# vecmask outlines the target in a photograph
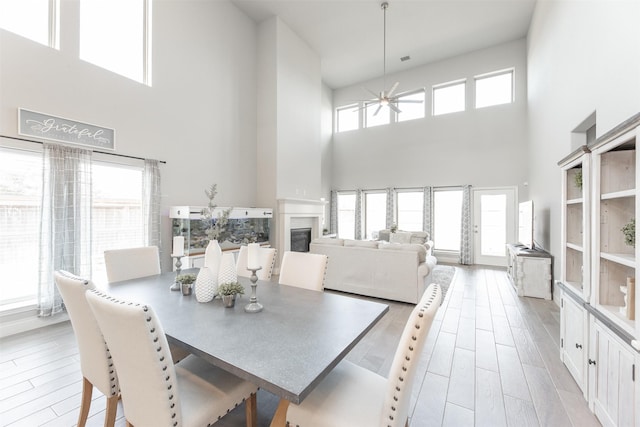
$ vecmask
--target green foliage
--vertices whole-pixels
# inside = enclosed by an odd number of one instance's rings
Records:
[[[626,244],[635,248],[635,218],[633,218],[630,222],[623,227],[621,229],[625,237],[625,244]]]
[[[229,237],[229,233],[227,230],[227,226],[229,222],[229,216],[232,209],[231,207],[218,213],[217,218],[215,215],[215,210],[217,206],[214,202],[215,197],[217,194],[217,184],[212,184],[210,188],[204,190],[208,200],[208,206],[203,209],[201,213],[205,222],[208,226],[205,231],[209,239],[212,240],[224,241]]]
[[[240,283],[236,282],[231,282],[233,283],[228,283],[220,284],[218,287],[218,293],[221,295],[227,295],[244,294],[244,288]]]
[[[575,173],[574,178],[574,182],[577,188],[578,188],[581,190],[583,186],[583,181],[582,170],[580,169]]]
[[[196,279],[196,275],[194,274],[188,273],[186,274],[182,274],[178,276],[177,275],[176,281],[185,284],[190,284],[194,283]]]
[[[397,224],[393,223],[395,224],[392,224],[390,228],[390,232],[393,233],[397,232],[398,228]]]

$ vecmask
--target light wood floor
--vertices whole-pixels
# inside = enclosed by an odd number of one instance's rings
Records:
[[[410,425],[414,427],[429,426],[600,426],[596,418],[591,414],[579,389],[559,359],[559,311],[555,303],[538,299],[517,297],[503,270],[478,267],[456,267],[457,272],[432,328],[421,360],[412,400]],[[75,426],[80,402],[81,378],[77,348],[71,327],[68,322],[0,340],[0,426]],[[346,358],[386,377],[401,332],[412,306],[400,303],[390,303],[390,311]],[[259,426],[267,426],[278,402],[277,397],[261,390],[258,396]],[[105,398],[95,391],[88,426],[103,425]],[[218,423],[222,426],[244,426],[244,408],[239,408]],[[117,426],[125,426],[122,409],[118,407]]]

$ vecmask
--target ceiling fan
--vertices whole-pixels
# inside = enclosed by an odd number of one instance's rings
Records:
[[[395,82],[389,90],[385,92],[386,82],[386,12],[389,4],[386,0],[380,4],[383,11],[383,90],[378,93],[366,88],[364,88],[376,98],[373,100],[367,100],[363,101],[363,106],[359,109],[367,108],[377,104],[377,108],[373,115],[377,115],[383,107],[388,106],[393,111],[397,113],[401,113],[401,110],[399,109],[397,104],[402,103],[422,103],[422,100],[403,100],[398,97],[393,95],[399,84],[399,82]]]

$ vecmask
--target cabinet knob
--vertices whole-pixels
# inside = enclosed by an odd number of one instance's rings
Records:
[[[575,345],[577,349],[582,349],[582,345],[581,345],[577,343]]]
[[[589,366],[590,365],[596,365],[596,361],[591,359],[588,359]]]

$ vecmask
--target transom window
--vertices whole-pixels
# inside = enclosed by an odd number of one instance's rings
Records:
[[[424,89],[416,92],[405,94],[398,96],[399,103],[397,104],[398,108],[401,112],[397,114],[397,121],[400,122],[423,118],[425,117],[425,94]]]
[[[513,102],[513,85],[514,69],[507,70],[496,72],[475,77],[475,108],[481,108],[497,105],[505,104]]]
[[[150,74],[150,56],[151,48],[150,33],[151,0],[80,0],[80,59],[111,71],[141,83],[151,85]]]
[[[465,97],[466,85],[466,81],[462,80],[438,85],[433,87],[433,114],[434,116],[464,111],[466,107]]]
[[[380,106],[380,104],[376,102],[368,105],[365,109],[366,112],[365,117],[365,126],[366,128],[389,124],[391,116],[391,109],[387,106]]]
[[[58,0],[0,0],[0,27],[6,30],[46,46],[54,48],[59,48],[58,42],[59,4]]]
[[[359,127],[359,112],[357,104],[353,104],[347,106],[341,107],[336,110],[336,122],[337,120],[336,131],[341,132],[358,129]]]

